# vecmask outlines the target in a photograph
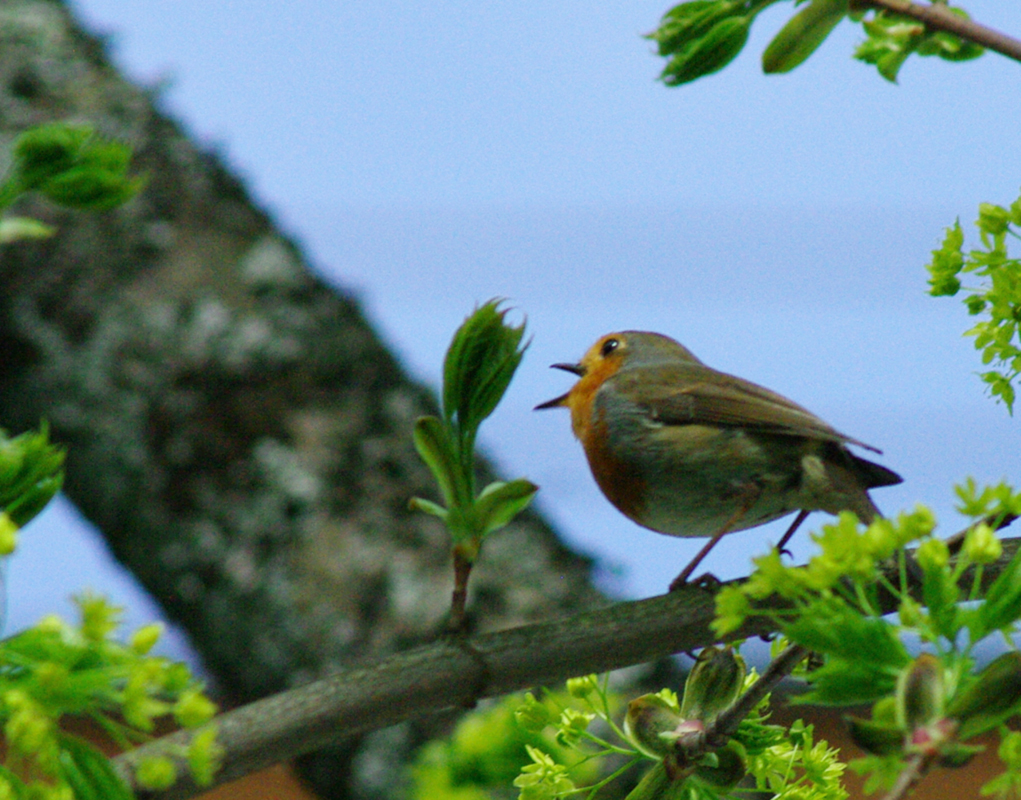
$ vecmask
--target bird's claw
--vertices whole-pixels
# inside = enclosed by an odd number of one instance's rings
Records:
[[[722,585],[722,581],[711,573],[706,572],[694,579],[690,580],[684,579],[683,573],[672,581],[667,590],[672,593],[686,586],[693,586],[713,591]]]

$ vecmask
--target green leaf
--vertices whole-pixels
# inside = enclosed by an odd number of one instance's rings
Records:
[[[705,35],[715,23],[724,18],[734,15],[738,5],[730,0],[695,0],[674,7],[665,14],[658,28],[646,37],[656,42],[659,56],[668,57],[679,52]]]
[[[811,672],[809,676],[811,686],[810,691],[792,698],[791,703],[802,704],[806,703],[838,706],[853,705],[875,701],[891,693],[896,687],[896,677],[887,670],[879,669],[865,660],[851,661],[840,659],[830,659],[821,667]]]
[[[958,276],[965,262],[962,250],[964,235],[959,220],[951,227],[946,229],[946,234],[940,249],[932,251],[932,260],[927,266],[930,276],[930,295],[935,296],[954,296],[959,290],[961,285]]]
[[[17,526],[22,527],[44,508],[62,486],[63,474],[64,450],[49,443],[48,429],[44,426],[38,431],[29,431],[10,439],[0,430],[0,510],[5,511]]]
[[[949,567],[924,570],[923,576],[923,601],[929,610],[931,619],[938,633],[951,641],[955,639],[960,628],[957,615],[958,610],[959,588],[950,573]]]
[[[14,772],[4,765],[0,764],[0,778],[8,784],[13,792],[13,797],[18,799],[30,797],[28,788],[21,778]]]
[[[456,332],[444,361],[443,398],[444,415],[451,424],[455,418],[462,437],[471,440],[479,424],[492,413],[504,394],[529,344],[521,345],[525,327],[507,325],[504,320],[507,312],[499,310],[500,300],[489,300],[468,317]]]
[[[133,800],[133,794],[114,770],[109,760],[100,752],[84,741],[74,736],[63,734],[60,741],[61,750],[60,757],[61,772],[73,787],[78,800]]]
[[[0,220],[0,244],[8,244],[15,241],[29,239],[41,239],[50,237],[56,232],[55,228],[40,221],[27,217],[8,217]]]
[[[1019,549],[1008,564],[988,589],[984,600],[978,609],[976,630],[972,631],[972,641],[978,641],[994,631],[1005,629],[1021,617],[1021,549]]]
[[[409,502],[409,508],[414,511],[419,511],[437,517],[446,522],[448,518],[449,512],[444,507],[425,499],[413,496]]]
[[[539,487],[525,479],[518,479],[508,482],[494,482],[485,487],[477,499],[475,505],[475,513],[480,532],[484,536],[503,527],[528,506]]]
[[[766,48],[762,58],[764,72],[768,74],[789,72],[802,63],[820,46],[834,28],[848,14],[848,0],[813,0],[786,23]]]
[[[948,716],[962,721],[957,736],[963,741],[999,726],[1018,711],[1021,700],[1021,654],[1009,651],[990,662],[964,690],[957,692],[948,704],[946,711]]]
[[[895,724],[846,716],[845,720],[848,725],[851,738],[862,750],[875,755],[889,755],[902,752],[905,741],[905,732]]]
[[[668,86],[680,85],[720,70],[736,57],[747,42],[752,18],[748,16],[726,17],[715,23],[711,29],[700,38],[690,43],[672,57],[661,74],[661,80]]]
[[[875,65],[882,76],[888,80],[895,83],[900,68],[909,55],[916,50],[925,37],[926,28],[923,24],[909,18],[881,11],[871,20],[863,23],[863,27],[868,36],[867,40],[861,43],[856,50],[855,58],[864,62]]]
[[[131,151],[127,145],[98,137],[89,126],[73,126],[59,123],[35,127],[21,134],[13,146],[15,184],[20,191],[38,191],[56,203],[74,208],[101,210],[120,205],[140,190],[144,184],[144,179],[127,177]]]
[[[416,420],[413,430],[413,440],[416,450],[429,468],[437,482],[447,506],[452,507],[457,501],[455,490],[458,466],[455,453],[448,439],[447,430],[439,419],[433,416],[423,416]]]
[[[1010,214],[1008,210],[1000,206],[994,204],[982,202],[979,206],[979,217],[977,223],[980,231],[992,235],[1002,234],[1007,231],[1010,220]]]
[[[882,619],[862,617],[852,609],[819,603],[792,622],[783,626],[783,632],[789,639],[810,649],[851,662],[860,661],[863,667],[878,673],[896,674],[911,661],[910,656],[891,625]]]
[[[94,135],[90,126],[74,126],[61,123],[52,123],[28,129],[17,137],[12,148],[18,177],[23,190],[31,190],[37,188],[46,181],[74,166],[84,145]]]
[[[123,176],[87,165],[70,170],[45,182],[38,190],[53,202],[72,208],[87,210],[107,210],[122,204],[136,194],[144,185],[144,179],[127,179]]]

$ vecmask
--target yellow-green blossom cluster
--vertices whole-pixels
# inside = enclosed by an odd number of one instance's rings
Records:
[[[217,711],[185,666],[148,653],[160,638],[161,626],[153,624],[137,630],[126,645],[113,639],[122,612],[97,595],[83,594],[75,599],[82,619],[74,626],[55,616],[48,616],[33,627],[0,643],[0,716],[9,750],[6,767],[0,768],[0,796],[58,798],[69,792],[76,797],[129,798],[130,794],[105,757],[83,741],[60,730],[61,718],[70,714],[90,716],[120,747],[128,748],[145,739],[158,717],[172,715],[179,724],[198,730],[190,745],[179,752],[139,763],[137,778],[141,786],[163,788],[177,778],[171,755],[186,760],[199,784],[210,782],[221,755],[215,741],[215,727],[209,723]]]

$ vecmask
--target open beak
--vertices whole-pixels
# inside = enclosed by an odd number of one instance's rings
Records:
[[[570,391],[560,396],[535,406],[534,410],[542,410],[564,406],[570,393]],[[579,364],[557,363],[550,366],[554,368],[566,371],[581,377],[585,375],[585,368]]]

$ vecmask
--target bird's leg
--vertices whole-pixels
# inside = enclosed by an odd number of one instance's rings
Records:
[[[801,509],[790,526],[781,539],[777,546],[778,552],[782,555],[785,551],[785,546],[793,535],[810,513],[809,510]]]
[[[693,571],[715,546],[724,535],[733,530],[736,525],[742,520],[758,499],[762,492],[761,486],[750,482],[741,491],[738,508],[728,520],[708,541],[692,560],[670,584],[669,591],[674,591],[685,585]]]

